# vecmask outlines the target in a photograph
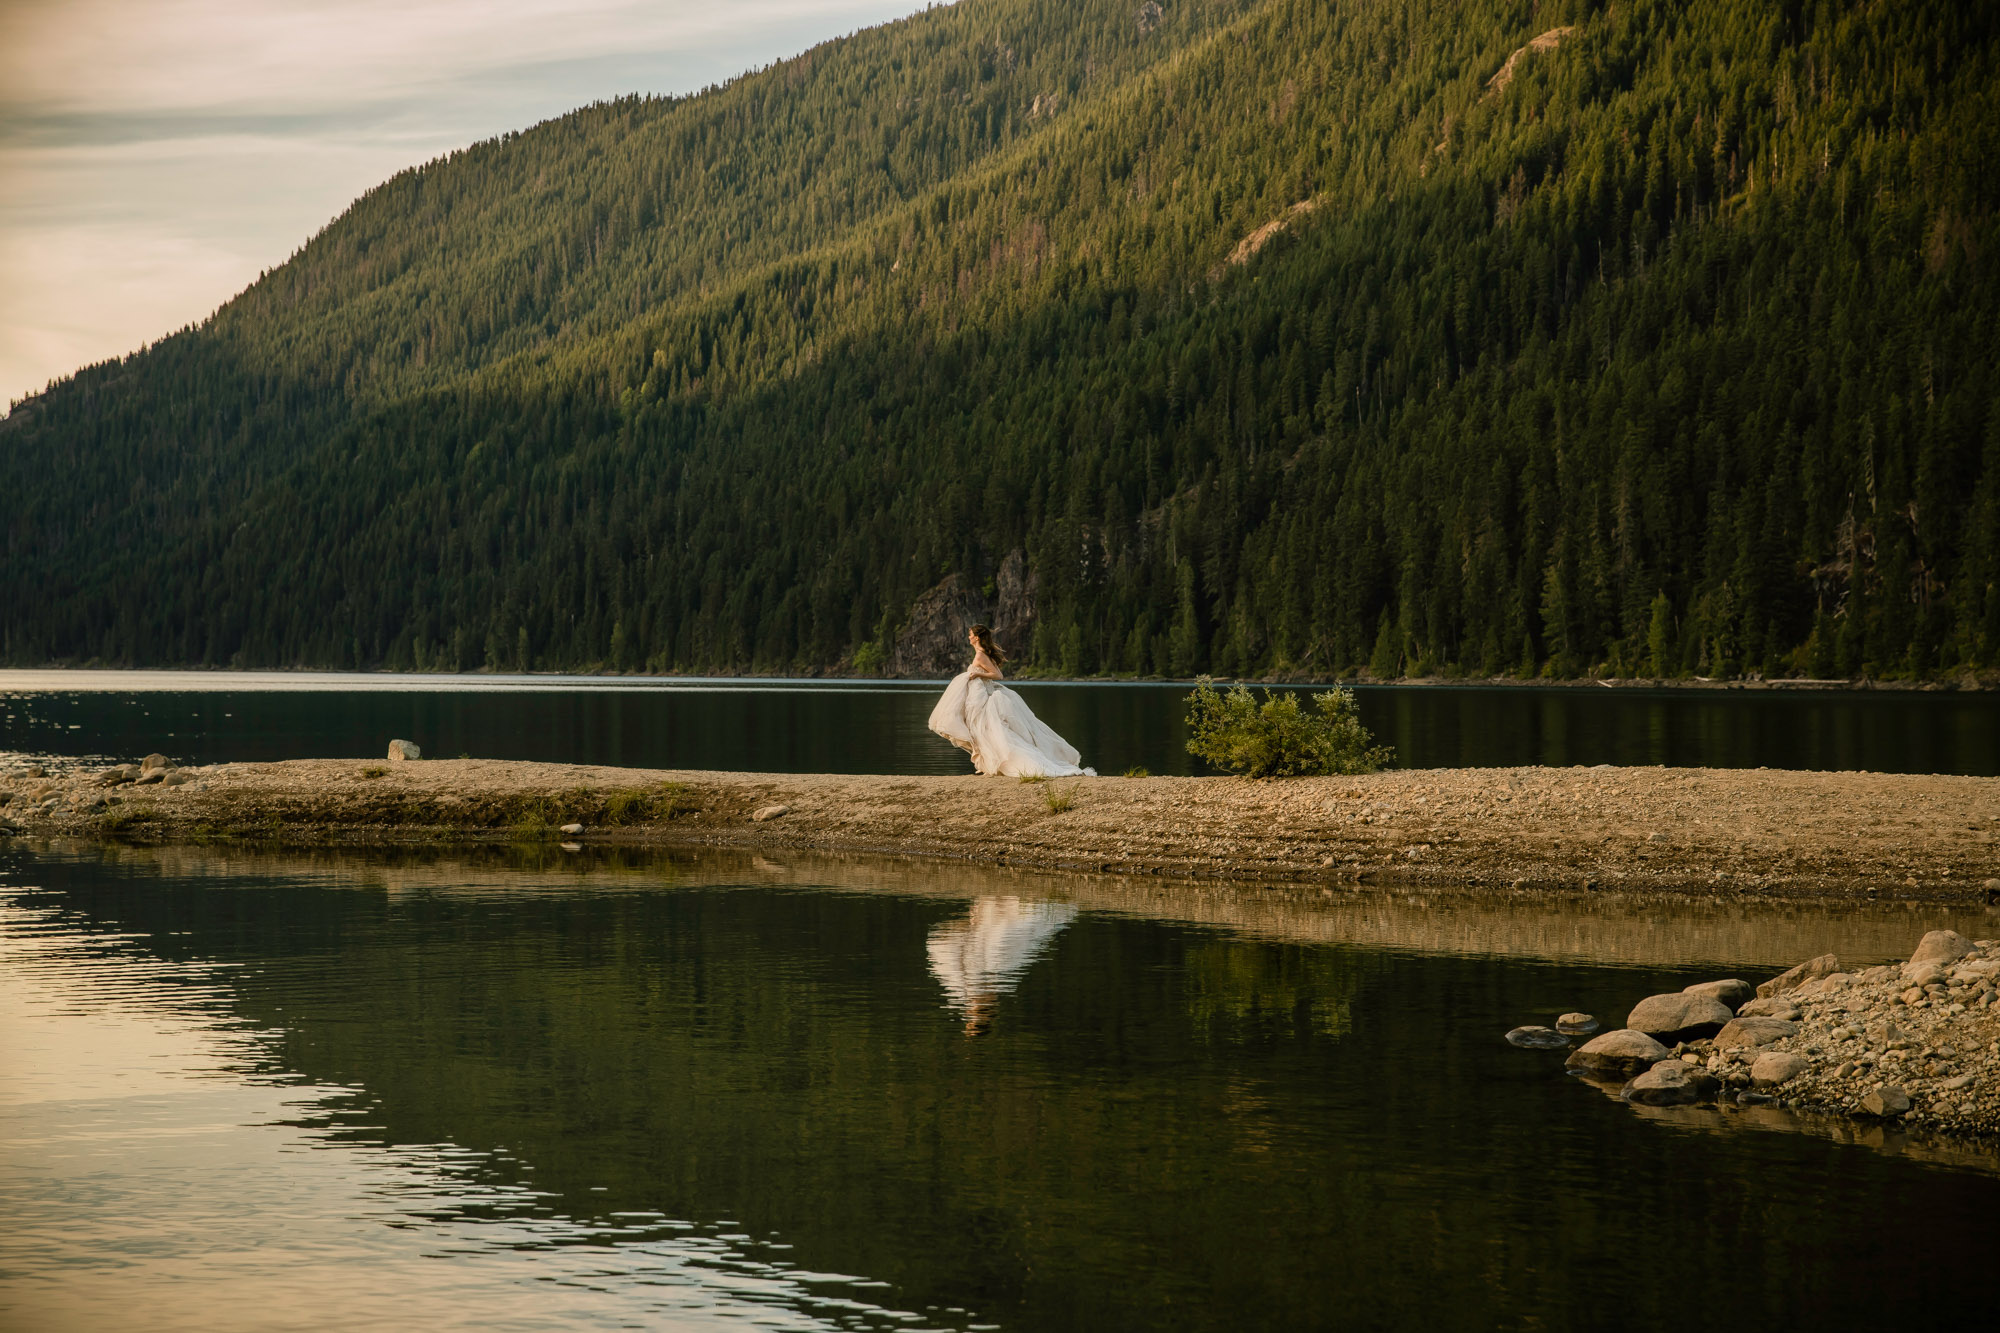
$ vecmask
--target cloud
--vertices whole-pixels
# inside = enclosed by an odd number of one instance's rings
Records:
[[[205,316],[264,270],[281,262],[360,194],[401,169],[468,143],[619,94],[691,92],[854,29],[914,11],[919,0],[738,0],[728,6],[679,0],[100,0],[0,0],[0,404],[13,401],[84,364],[122,354]]]

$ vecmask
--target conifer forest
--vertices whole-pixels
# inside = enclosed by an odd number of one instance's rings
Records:
[[[207,320],[51,385],[0,420],[0,660],[14,664],[868,674],[888,669],[919,601],[946,581],[991,607],[1014,566],[1018,664],[1059,675],[1956,678],[2000,667],[2000,6],[1925,0],[964,0],[832,42],[690,97],[609,100],[408,170],[377,187]]]

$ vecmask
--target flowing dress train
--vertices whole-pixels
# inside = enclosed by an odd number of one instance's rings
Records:
[[[964,672],[953,678],[929,718],[929,728],[969,754],[979,774],[1024,777],[1096,776],[1094,769],[1080,766],[1080,752],[1035,716],[1021,697],[998,681]]]

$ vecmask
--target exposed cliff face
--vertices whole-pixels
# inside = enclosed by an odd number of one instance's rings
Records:
[[[1000,648],[1011,655],[1024,654],[1031,644],[1035,615],[1034,599],[1039,585],[1022,550],[1017,548],[1005,558],[994,582],[995,597],[990,602],[981,590],[969,586],[963,575],[954,572],[918,597],[911,607],[906,624],[898,634],[889,663],[889,673],[900,676],[950,675],[962,670],[971,658],[966,635],[972,624],[989,623]]]
[[[991,622],[997,642],[1003,650],[1017,656],[1025,656],[1031,645],[1035,616],[1035,602],[1039,581],[1027,563],[1024,551],[1016,547],[1003,561],[996,580],[997,600]]]
[[[910,609],[909,619],[897,637],[889,665],[892,674],[900,676],[935,676],[955,674],[971,660],[966,636],[971,625],[987,621],[987,608],[978,591],[967,587],[961,574],[953,573],[918,597]]]

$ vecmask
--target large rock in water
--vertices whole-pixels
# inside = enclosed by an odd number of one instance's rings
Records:
[[[1719,1081],[1705,1071],[1677,1060],[1668,1060],[1657,1063],[1628,1083],[1621,1092],[1623,1099],[1637,1104],[1659,1106],[1688,1104],[1713,1098],[1719,1089]]]
[[[1779,995],[1795,989],[1809,981],[1817,980],[1841,971],[1836,955],[1825,954],[1802,963],[1757,987],[1757,997],[1764,998]]]
[[[1918,968],[1929,965],[1944,969],[1973,950],[1972,943],[1954,931],[1943,929],[1927,932],[1902,970],[1906,979],[1912,977]]]
[[[1733,1010],[1713,996],[1683,992],[1651,996],[1641,1001],[1628,1016],[1626,1027],[1660,1038],[1671,1037],[1685,1039],[1712,1034],[1733,1018]]]
[[[1704,995],[1717,1000],[1732,1010],[1738,1010],[1745,1003],[1752,1000],[1755,991],[1748,983],[1740,979],[1732,978],[1695,984],[1684,988],[1683,994]]]
[[[1668,1058],[1668,1050],[1646,1033],[1628,1029],[1620,1029],[1600,1035],[1573,1052],[1566,1062],[1566,1066],[1594,1076],[1629,1078]]]
[[[1555,1049],[1565,1047],[1569,1044],[1567,1038],[1553,1029],[1543,1026],[1523,1026],[1511,1030],[1505,1034],[1505,1040],[1512,1046],[1531,1049]]]
[[[1799,1030],[1796,1024],[1782,1019],[1767,1017],[1738,1017],[1726,1024],[1716,1036],[1714,1044],[1717,1050],[1762,1046],[1796,1034]]]

